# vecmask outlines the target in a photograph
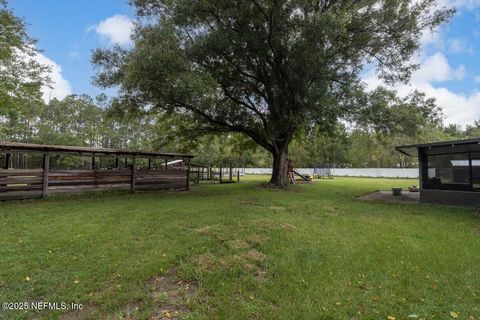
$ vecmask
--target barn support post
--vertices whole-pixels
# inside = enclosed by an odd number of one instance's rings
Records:
[[[42,193],[42,197],[46,197],[48,194],[48,185],[49,169],[50,165],[49,164],[49,154],[44,154],[43,157],[43,165],[42,163],[43,171],[43,176]]]
[[[468,154],[469,170],[469,176],[470,188],[473,189],[473,180],[474,180],[473,176],[472,159],[470,151]]]
[[[190,175],[190,161],[188,160],[186,160],[187,164],[187,171],[186,186],[186,190],[189,191]]]
[[[150,157],[148,160],[148,170],[151,170],[152,160]]]
[[[11,157],[11,153],[8,153],[8,151],[5,155],[5,162],[3,168],[4,169],[8,169],[9,167]]]
[[[168,170],[168,159],[165,159],[164,163],[165,167],[165,170]]]
[[[131,172],[131,192],[133,193],[135,192],[136,174],[136,168],[135,159],[136,161],[135,155],[132,159]]]
[[[118,168],[119,164],[119,159],[117,155],[115,158],[115,168]]]
[[[427,181],[428,177],[428,169],[427,156],[424,148],[419,148],[418,151],[419,170],[420,188],[424,189],[425,182]]]
[[[95,154],[92,155],[91,169],[94,170],[96,169]]]

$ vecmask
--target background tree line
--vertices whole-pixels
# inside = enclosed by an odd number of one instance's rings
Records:
[[[61,100],[53,99],[48,104],[38,100],[19,104],[0,115],[0,140],[45,144],[73,145],[94,147],[157,150],[193,153],[197,163],[216,165],[231,163],[236,166],[270,167],[272,162],[271,155],[242,135],[233,133],[200,135],[194,130],[189,134],[185,134],[189,125],[187,120],[166,114],[151,114],[133,115],[129,112],[119,112],[103,94],[95,99],[85,95],[71,95]],[[424,115],[411,112],[420,109],[416,106],[410,110],[404,110],[409,119],[414,122],[411,128],[404,122],[401,129],[392,132],[377,130],[368,126],[357,125],[337,124],[332,134],[326,135],[316,126],[301,131],[294,138],[290,148],[290,156],[298,167],[332,166],[337,167],[410,167],[416,165],[415,159],[405,157],[394,150],[395,146],[405,144],[439,140],[460,139],[480,136],[480,121],[463,129],[459,126],[453,125],[443,126],[440,110],[435,106],[436,114],[432,119],[431,112]],[[413,121],[420,119],[418,123]]]

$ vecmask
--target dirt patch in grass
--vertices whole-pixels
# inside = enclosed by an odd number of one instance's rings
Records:
[[[358,199],[368,201],[374,201],[390,203],[398,203],[415,204],[419,203],[419,192],[413,192],[403,191],[401,195],[397,196],[392,195],[391,191],[378,191],[373,193],[358,197]]]
[[[199,234],[206,235],[208,235],[212,233],[213,232],[213,228],[212,227],[207,225],[207,226],[202,227],[196,230]]]
[[[209,252],[206,252],[193,257],[193,262],[195,266],[195,269],[200,272],[210,271],[214,271],[216,268],[217,263],[217,259],[216,256]]]
[[[192,259],[195,272],[199,274],[205,273],[226,271],[229,272],[234,270],[238,272],[247,274],[262,282],[266,280],[267,276],[267,272],[263,263],[267,258],[265,254],[261,252],[260,246],[271,238],[262,233],[263,230],[274,228],[278,230],[285,228],[292,228],[292,224],[284,226],[268,219],[255,220],[253,224],[255,226],[256,232],[248,236],[243,240],[239,237],[239,233],[246,230],[246,226],[242,225],[238,226],[230,232],[223,231],[222,236],[222,241],[219,241],[219,232],[209,232],[213,229],[207,228],[202,230],[208,230],[208,233],[204,235],[216,240],[228,250],[220,250],[213,253],[207,252],[196,255]]]
[[[252,249],[245,253],[244,256],[245,257],[252,260],[259,262],[264,261],[266,258],[265,254],[262,253],[254,249]]]
[[[289,230],[293,230],[297,228],[295,225],[287,223],[279,223],[275,221],[267,219],[258,219],[254,221],[255,226],[256,226],[260,229],[264,229],[262,230],[269,229],[276,230],[280,229]]]
[[[217,241],[221,244],[223,244],[227,241],[230,240],[230,235],[226,235],[224,231],[221,230],[221,227],[215,226],[209,226],[207,225],[196,230],[199,234],[210,237]]]
[[[281,212],[287,210],[287,208],[286,207],[278,206],[271,206],[268,208],[276,212]]]
[[[225,270],[229,270],[238,269],[245,271],[251,271],[253,268],[253,266],[250,266],[246,259],[243,256],[236,254],[232,255],[228,255],[224,256],[218,258],[218,262],[221,268]]]
[[[297,227],[295,225],[287,223],[283,224],[281,226],[282,229],[287,230],[295,230]]]
[[[157,310],[150,319],[154,320],[175,319],[180,319],[187,315],[190,311],[188,304],[197,290],[196,282],[180,280],[176,275],[176,269],[172,269],[163,275],[154,278],[149,281],[150,294],[149,294],[154,303],[157,307]]]
[[[267,234],[272,230],[280,231],[297,229],[294,225],[263,218],[251,221],[247,224],[243,223],[227,228],[218,225],[206,226],[200,228],[196,230],[198,233],[217,241],[223,249],[201,253],[192,257],[186,265],[190,265],[188,269],[193,270],[194,278],[201,279],[211,273],[218,273],[235,274],[241,278],[249,278],[260,283],[266,282],[268,278],[268,273],[265,263],[268,257],[262,251],[262,246],[271,239]]]
[[[267,272],[262,262],[266,261],[266,255],[256,250],[252,249],[245,253],[232,255],[221,257],[218,260],[220,267],[225,270],[238,270],[244,272],[249,275],[254,277],[257,281],[262,282],[266,281],[267,277]]]
[[[237,239],[233,239],[235,240],[230,240],[225,242],[225,245],[234,250],[237,250],[249,248],[249,243],[245,241]]]

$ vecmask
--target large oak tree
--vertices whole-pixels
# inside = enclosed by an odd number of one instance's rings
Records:
[[[244,0],[240,1],[214,0],[131,0],[137,10],[138,22],[133,38],[134,45],[130,50],[118,47],[95,51],[92,60],[99,69],[94,82],[103,87],[119,86],[118,100],[131,107],[179,113],[192,118],[197,128],[206,131],[244,133],[273,155],[273,172],[270,183],[276,186],[287,185],[286,162],[289,144],[297,131],[314,123],[328,133],[340,120],[355,121],[363,114],[364,106],[360,106],[362,89],[360,75],[367,65],[375,67],[378,75],[387,82],[406,81],[416,66],[410,62],[413,54],[419,49],[421,36],[424,31],[432,30],[448,19],[453,11],[437,7],[436,0]]]

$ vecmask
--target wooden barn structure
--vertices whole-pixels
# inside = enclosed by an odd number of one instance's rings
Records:
[[[0,170],[0,200],[44,197],[50,194],[89,191],[118,190],[142,191],[155,190],[189,190],[189,173],[190,163],[193,156],[182,154],[102,148],[33,144],[10,142],[0,142],[0,162],[2,166]]]

